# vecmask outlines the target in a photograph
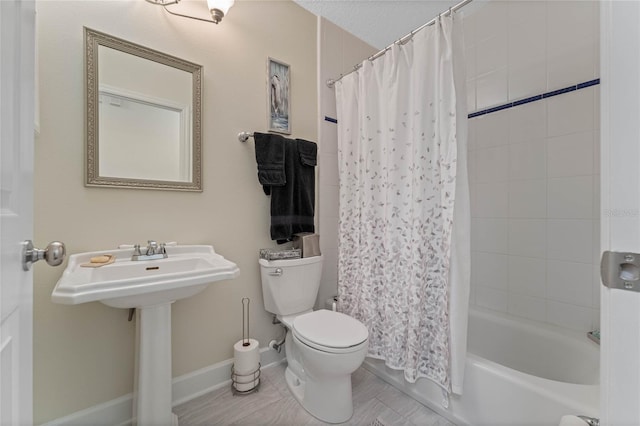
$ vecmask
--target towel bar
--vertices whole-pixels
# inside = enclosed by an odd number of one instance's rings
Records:
[[[242,132],[238,134],[238,140],[241,142],[246,142],[249,138],[254,137],[254,133],[246,132]]]

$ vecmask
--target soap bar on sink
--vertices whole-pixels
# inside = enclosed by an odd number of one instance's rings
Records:
[[[80,265],[80,266],[85,267],[98,267],[108,265],[115,262],[115,257],[114,255],[106,254],[108,255],[103,255],[91,257],[89,263],[85,263]]]

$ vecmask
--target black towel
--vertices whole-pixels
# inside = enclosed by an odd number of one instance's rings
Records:
[[[254,133],[255,149],[255,153],[258,171],[258,181],[262,184],[265,194],[269,195],[272,186],[283,186],[286,184],[285,163],[285,138],[279,135],[272,134]]]
[[[302,232],[314,232],[315,182],[315,167],[317,160],[317,144],[308,141],[284,139],[285,149],[285,164],[286,184],[282,186],[272,186],[271,191],[271,239],[283,243],[291,240],[294,234]]]
[[[308,141],[301,139],[295,139],[298,143],[298,148],[300,160],[303,165],[312,166],[317,166],[317,144],[313,142]]]

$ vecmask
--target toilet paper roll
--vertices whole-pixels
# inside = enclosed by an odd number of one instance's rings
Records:
[[[234,346],[234,371],[236,375],[246,375],[251,374],[259,368],[260,357],[259,348],[259,342],[254,339],[249,339],[249,346],[243,346],[243,340],[236,342]]]
[[[235,375],[235,381],[233,385],[236,390],[240,392],[246,392],[251,390],[258,386],[260,382],[259,374],[253,374],[246,376],[241,376]]]
[[[575,415],[566,415],[562,417],[560,421],[559,426],[588,426],[588,423],[581,419]]]

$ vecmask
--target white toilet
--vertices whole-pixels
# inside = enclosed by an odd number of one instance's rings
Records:
[[[350,419],[353,413],[351,382],[351,375],[363,362],[367,351],[368,341],[368,331],[361,322],[345,314],[327,310],[312,311],[318,292],[322,269],[322,256],[301,259],[268,261],[260,258],[262,286],[265,309],[274,314],[287,330],[285,343],[288,365],[285,375],[288,386],[293,395],[310,414],[325,422],[332,423],[341,423]]]

